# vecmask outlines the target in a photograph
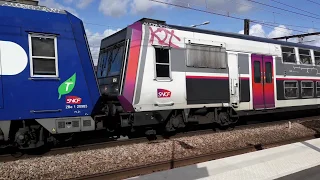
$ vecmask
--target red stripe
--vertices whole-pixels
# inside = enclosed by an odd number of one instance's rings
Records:
[[[125,111],[132,111],[134,110],[132,106],[135,87],[136,78],[137,74],[138,64],[140,53],[141,42],[142,34],[142,24],[139,22],[137,22],[128,27],[132,28],[131,41],[127,63],[127,71],[125,77],[123,92],[123,97],[125,98],[120,98],[122,103],[122,105]]]
[[[191,79],[229,79],[229,77],[227,76],[222,77],[220,76],[186,76],[186,78]],[[249,77],[240,77],[241,80],[249,80]]]
[[[186,78],[191,79],[229,79],[229,77],[225,77],[215,76],[186,76]]]

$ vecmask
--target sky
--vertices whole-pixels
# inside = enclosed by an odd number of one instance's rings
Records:
[[[250,19],[250,35],[268,38],[280,37],[285,36],[319,31],[320,27],[320,0],[39,0],[39,4],[44,6],[66,10],[80,18],[84,23],[95,65],[97,64],[100,43],[102,39],[116,32],[142,18],[149,18],[163,20],[170,24],[185,26],[190,26],[196,24],[200,24],[206,21],[210,21],[209,24],[197,27],[211,30],[238,33],[243,33],[244,21],[245,18]],[[310,36],[303,39],[301,43],[320,46],[320,36]],[[298,42],[298,39],[291,39],[287,41]]]

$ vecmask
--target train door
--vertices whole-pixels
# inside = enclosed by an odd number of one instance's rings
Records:
[[[239,80],[238,63],[238,55],[233,53],[229,53],[228,56],[229,77],[230,97],[230,102],[233,106],[237,107],[239,103]]]
[[[1,53],[1,45],[2,45],[0,40],[0,109],[4,108],[3,107],[3,89],[2,84],[3,86],[2,81],[2,69],[1,65],[2,59],[1,58],[3,57]]]
[[[273,108],[275,107],[274,84],[273,62],[273,57],[271,56],[266,56],[262,55],[252,54],[251,58],[252,74],[252,80],[253,108],[256,109],[264,109]]]

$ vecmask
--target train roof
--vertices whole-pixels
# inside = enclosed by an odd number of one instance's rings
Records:
[[[28,2],[20,2],[5,0],[0,0],[0,7],[8,7],[24,9],[26,10],[41,11],[52,13],[64,14],[68,14],[66,13],[68,12],[62,9],[52,8],[40,5],[38,3]]]
[[[180,26],[172,24],[167,24],[166,21],[153,19],[145,18],[143,18],[135,22],[140,22],[143,24],[150,24],[167,27],[167,28],[180,30],[185,31],[201,33],[206,34],[222,36],[241,39],[268,43],[281,45],[286,46],[305,48],[309,49],[320,50],[320,47],[316,46],[303,44],[299,43],[289,42],[272,39],[266,38],[247,35],[235,33],[218,31],[213,30],[209,30],[198,28],[182,26]],[[108,41],[110,38],[114,38],[119,32],[116,33],[103,39],[102,41]],[[123,29],[123,30],[128,28],[127,27]]]

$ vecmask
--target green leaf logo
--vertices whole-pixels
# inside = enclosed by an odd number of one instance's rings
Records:
[[[69,93],[74,89],[76,81],[76,73],[73,74],[73,75],[60,85],[58,89],[59,97],[58,99],[60,99],[62,95],[68,94]]]

